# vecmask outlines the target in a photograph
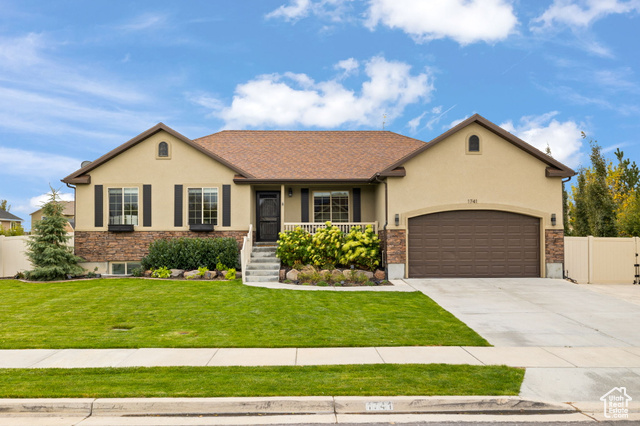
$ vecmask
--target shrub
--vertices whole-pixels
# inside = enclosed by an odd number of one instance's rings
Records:
[[[364,232],[359,228],[353,227],[350,232],[346,235],[344,244],[342,247],[342,255],[339,262],[344,265],[353,265],[361,269],[374,270],[380,263],[380,242],[378,236],[374,233],[371,225],[367,225]]]
[[[152,273],[152,277],[157,278],[169,278],[171,275],[171,270],[164,266],[157,269],[151,269]]]
[[[293,231],[288,231],[279,233],[279,239],[277,243],[276,255],[285,266],[293,266],[297,263],[306,264],[310,262],[309,253],[309,249],[312,237],[310,233],[300,227],[296,227]]]
[[[172,269],[194,270],[203,267],[213,271],[218,263],[237,268],[238,264],[238,245],[234,238],[184,238],[165,240],[156,240],[149,245],[149,254],[141,260],[142,266],[146,269],[165,267]]]
[[[201,277],[204,277],[207,271],[209,270],[205,267],[200,267],[199,266],[197,275]]]
[[[344,233],[337,227],[332,226],[330,222],[326,222],[326,227],[317,230],[315,234],[312,236],[311,245],[309,251],[311,263],[317,266],[332,264],[334,265],[339,263],[341,256],[342,247],[344,238]]]
[[[141,268],[135,268],[131,270],[133,278],[134,277],[142,277],[144,274],[144,270]]]
[[[236,279],[236,269],[234,268],[230,268],[227,272],[225,276],[225,279],[229,280],[233,280]]]

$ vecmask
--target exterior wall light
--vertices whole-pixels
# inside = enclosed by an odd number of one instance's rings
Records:
[[[551,215],[551,224],[552,226],[556,226],[556,214],[554,213],[552,214]]]
[[[399,226],[400,224],[400,219],[399,214],[395,214],[395,226]]]
[[[293,196],[293,192],[292,188],[289,188],[288,191],[288,197],[292,197]]]

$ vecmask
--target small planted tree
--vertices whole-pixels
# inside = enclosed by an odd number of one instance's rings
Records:
[[[58,192],[51,187],[50,199],[43,207],[43,219],[37,222],[33,227],[31,236],[28,242],[27,255],[35,269],[25,272],[26,278],[30,280],[45,281],[64,279],[69,275],[79,275],[83,273],[83,269],[77,264],[81,259],[74,255],[72,248],[66,245],[69,239],[65,228],[67,220],[63,215],[64,205],[58,201]]]

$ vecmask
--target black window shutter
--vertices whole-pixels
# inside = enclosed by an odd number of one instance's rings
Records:
[[[352,189],[353,199],[353,221],[356,222],[361,222],[361,189],[359,188],[354,188]]]
[[[302,188],[301,191],[301,222],[305,223],[309,222],[309,189],[307,188]]]
[[[174,211],[174,227],[183,227],[183,210],[182,206],[183,202],[183,185],[175,185]]]
[[[222,226],[231,226],[231,206],[230,202],[231,186],[229,185],[223,185],[222,188]]]
[[[152,198],[151,185],[143,185],[143,226],[148,227],[152,226],[151,222],[152,214]]]
[[[103,227],[103,185],[95,185],[94,190],[95,190],[94,205],[94,210],[95,220],[94,227]]]

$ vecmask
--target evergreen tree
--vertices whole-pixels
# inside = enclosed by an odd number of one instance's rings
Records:
[[[27,255],[35,268],[25,272],[26,279],[33,280],[46,281],[60,279],[64,279],[69,275],[79,275],[83,273],[83,269],[77,264],[80,259],[73,254],[73,249],[66,244],[70,238],[66,232],[65,226],[67,222],[63,215],[64,205],[58,201],[58,192],[52,188],[50,199],[43,208],[43,218],[34,225],[28,244]]]
[[[601,149],[597,142],[591,141],[591,153],[590,157],[593,169],[592,178],[588,183],[586,190],[586,197],[589,216],[588,217],[591,235],[598,237],[614,237],[618,236],[616,228],[616,209],[612,195],[607,184],[607,177],[608,171],[606,161],[601,153]]]
[[[588,216],[586,194],[587,170],[583,168],[579,170],[577,177],[577,186],[573,186],[573,198],[574,202],[571,215],[572,231],[572,235],[577,236],[586,236],[590,235],[590,228]]]
[[[8,201],[6,199],[2,199],[1,201],[0,199],[0,210],[3,210],[9,212],[11,207],[12,206],[8,205]]]

